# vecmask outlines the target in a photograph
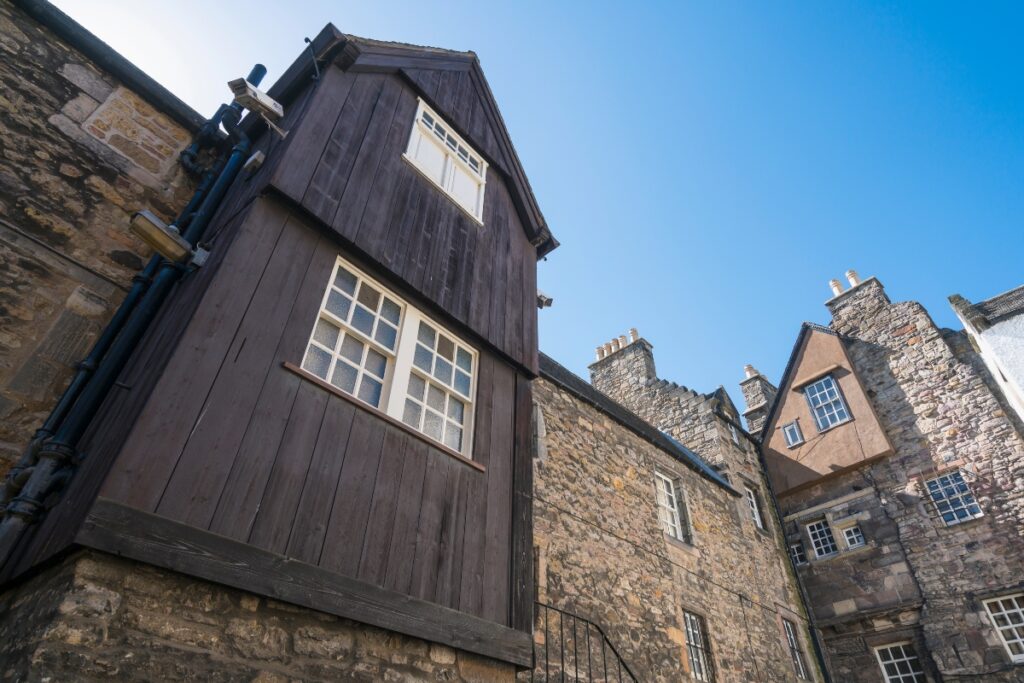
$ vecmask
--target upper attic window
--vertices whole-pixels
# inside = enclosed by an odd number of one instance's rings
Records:
[[[819,380],[807,386],[804,391],[819,432],[824,431],[832,427],[850,420],[850,414],[835,381],[831,375],[827,375]]]
[[[405,156],[413,166],[442,190],[481,225],[486,178],[487,163],[459,136],[421,99],[417,111]]]

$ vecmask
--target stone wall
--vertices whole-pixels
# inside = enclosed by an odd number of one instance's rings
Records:
[[[7,681],[81,681],[134,680],[284,683],[299,681],[445,681],[487,683],[515,680],[513,666],[434,644],[96,552],[82,552],[0,596],[0,679]]]
[[[148,255],[143,245],[126,230],[131,212],[146,206],[168,220],[185,204],[193,189],[176,162],[177,154],[190,141],[191,133],[100,69],[6,0],[0,2],[0,197],[0,339],[0,478],[18,455],[65,386],[74,363],[82,359]]]
[[[807,665],[814,667],[806,623],[775,519],[764,532],[753,526],[744,498],[699,474],[550,378],[535,381],[534,397],[543,421],[543,456],[535,462],[534,516],[539,600],[576,613],[600,625],[642,681],[689,681],[682,610],[700,614],[706,619],[719,681],[795,681],[792,661],[784,644],[781,617],[797,623]],[[655,501],[654,470],[677,479],[687,504],[693,534],[692,545],[670,538],[660,528]],[[542,643],[542,624],[538,624],[538,637]]]
[[[817,515],[830,520],[834,529],[852,514],[859,517],[868,546],[846,552],[836,530],[841,552],[799,571],[814,611],[819,617],[832,669],[844,681],[878,681],[878,664],[865,668],[875,646],[905,639],[915,641],[925,665],[943,680],[1023,681],[1024,667],[1012,665],[986,615],[982,600],[1021,591],[1024,575],[1024,442],[984,375],[984,367],[959,336],[937,328],[923,307],[915,302],[891,303],[878,280],[871,278],[830,301],[833,329],[840,335],[895,453],[849,474],[827,480],[780,500],[792,540],[805,533],[802,525]],[[985,516],[947,527],[938,516],[926,490],[925,480],[958,468],[964,471]]]

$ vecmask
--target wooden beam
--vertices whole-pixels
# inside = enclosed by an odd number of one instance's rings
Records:
[[[229,586],[415,637],[439,643],[523,667],[532,666],[533,643],[531,634],[330,572],[315,566],[132,508],[101,497],[97,499],[75,540],[78,544]]]

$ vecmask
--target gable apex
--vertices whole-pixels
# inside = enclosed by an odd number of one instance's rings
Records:
[[[471,51],[460,51],[359,37],[346,34],[328,23],[269,91],[269,95],[287,105],[314,73],[314,62],[310,54],[310,48],[320,70],[332,63],[347,71],[400,74],[451,126],[486,158],[491,168],[504,176],[515,207],[530,242],[537,251],[538,260],[560,245],[550,232],[522,166],[491,90],[484,76],[477,55]],[[471,95],[476,106],[454,106],[458,95]]]

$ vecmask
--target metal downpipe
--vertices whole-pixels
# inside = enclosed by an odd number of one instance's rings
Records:
[[[55,433],[39,447],[35,465],[17,496],[10,500],[0,523],[0,567],[7,563],[26,529],[43,515],[45,499],[65,483],[68,476],[60,472],[77,465],[76,445],[91,421],[174,284],[187,267],[162,260],[152,283],[133,309],[126,315],[127,320]],[[238,127],[242,111],[240,104],[218,109],[223,125],[234,145],[226,162],[182,234],[183,238],[193,246],[198,242],[249,154],[252,142]],[[262,65],[256,65],[246,79],[257,86],[267,71]]]

